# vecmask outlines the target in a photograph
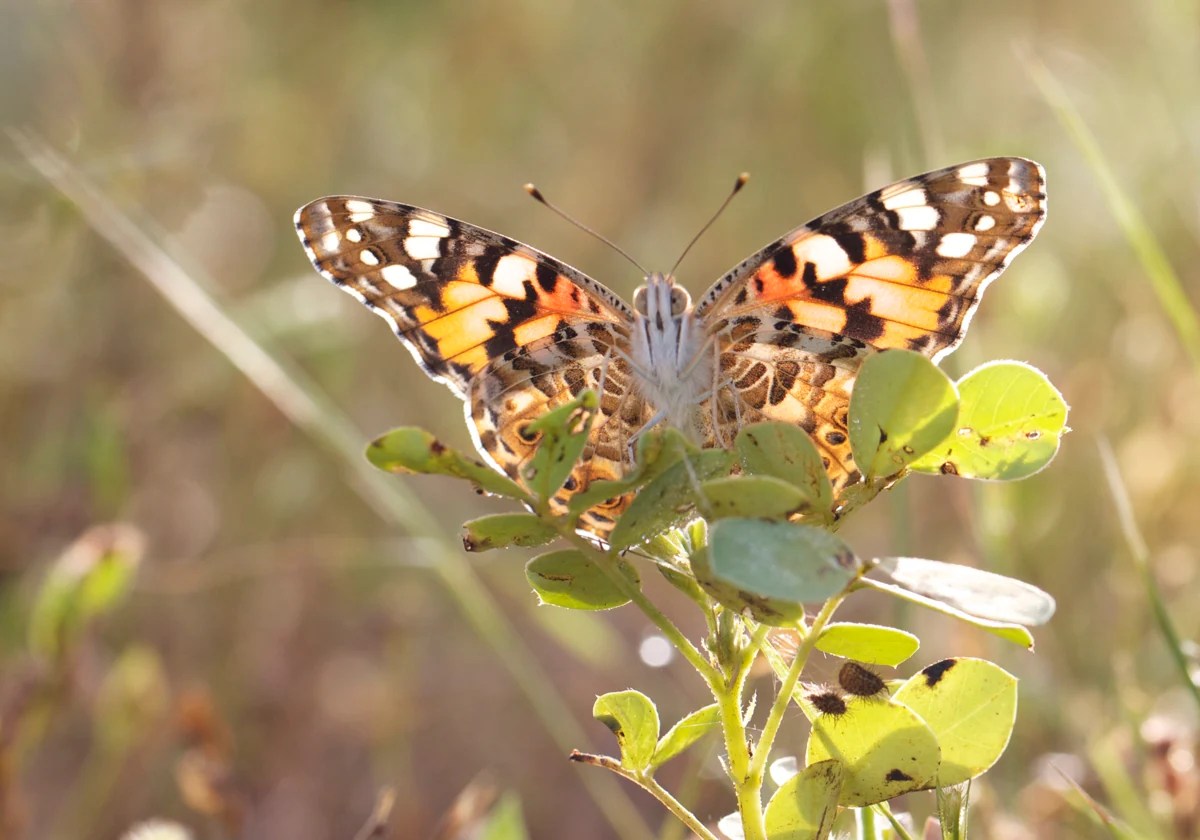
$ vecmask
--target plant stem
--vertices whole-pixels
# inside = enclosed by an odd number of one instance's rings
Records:
[[[756,776],[752,770],[753,760],[742,715],[742,698],[749,668],[742,668],[727,682],[720,678],[709,681],[719,708],[722,728],[725,738],[729,775],[734,788],[742,823],[744,840],[766,840],[765,828],[761,798],[761,772]]]
[[[633,584],[619,571],[618,564],[621,558],[613,553],[600,551],[589,541],[579,535],[569,526],[560,526],[561,535],[591,558],[616,587],[635,604],[707,682],[716,676],[716,671],[684,634],[647,597],[638,586]]]
[[[758,654],[762,647],[766,642],[766,638],[771,628],[767,625],[763,624],[759,624],[755,629],[748,645],[739,664],[739,672],[748,672]]]
[[[695,834],[705,840],[719,840],[716,836],[705,827],[701,821],[655,780],[652,776],[626,768],[618,759],[610,756],[585,753],[576,750],[571,753],[570,760],[579,763],[587,764],[609,770],[641,787],[657,799],[674,815]]]
[[[883,802],[864,810],[868,810],[872,809],[883,815],[890,823],[899,840],[913,840],[912,836],[893,813],[887,803]]]
[[[833,614],[848,594],[844,591],[826,601],[797,648],[795,656],[789,669],[780,686],[764,727],[751,770],[752,775],[757,779],[757,784],[761,786],[764,770],[772,745],[801,674],[821,632],[831,619]]]
[[[639,782],[645,790],[655,797],[673,814],[695,834],[705,840],[718,840],[714,834],[708,830],[696,816],[674,797],[653,778],[633,779]]]
[[[858,835],[858,840],[878,840],[878,832],[876,827],[875,814],[873,810],[869,807],[854,808],[855,819]]]

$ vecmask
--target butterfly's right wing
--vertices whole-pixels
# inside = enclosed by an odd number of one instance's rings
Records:
[[[469,423],[481,453],[499,469],[520,482],[522,469],[537,445],[523,434],[525,425],[588,387],[601,390],[601,416],[597,418],[587,455],[565,487],[564,498],[585,488],[593,479],[619,477],[628,446],[620,416],[641,417],[645,408],[626,386],[629,379],[623,361],[632,313],[617,295],[580,272],[536,250],[499,234],[417,207],[370,198],[335,196],[316,200],[296,212],[296,229],[307,254],[319,272],[385,319],[425,371],[465,400]]]

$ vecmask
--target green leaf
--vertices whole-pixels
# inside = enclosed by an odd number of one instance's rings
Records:
[[[463,545],[468,552],[479,552],[512,546],[527,547],[544,545],[557,537],[558,533],[552,525],[534,514],[526,513],[504,513],[485,516],[463,523]]]
[[[879,559],[876,566],[901,587],[948,604],[968,614],[993,621],[1037,627],[1047,622],[1054,614],[1056,605],[1052,596],[1036,587],[1023,581],[966,566],[918,558],[895,557]]]
[[[803,493],[794,485],[776,477],[743,475],[717,478],[701,483],[700,506],[709,521],[731,517],[781,518],[808,508],[808,502]]]
[[[916,635],[891,627],[870,624],[848,623],[832,623],[826,626],[816,643],[817,649],[832,655],[860,662],[895,667],[908,659],[918,650],[920,642]]]
[[[833,503],[832,488],[820,454],[810,435],[797,425],[786,423],[759,423],[743,427],[736,436],[735,447],[747,474],[769,476],[787,481],[797,487],[804,495],[810,511],[827,515]]]
[[[725,450],[710,449],[690,452],[680,461],[669,467],[643,488],[621,517],[609,538],[612,549],[621,550],[636,545],[693,517],[700,483],[728,472],[733,462],[733,455]]]
[[[816,713],[809,707],[804,710],[814,718],[806,755],[806,764],[811,765],[833,758],[840,760],[845,768],[845,780],[840,793],[840,804],[847,807],[860,807],[888,800],[903,793],[927,788],[933,784],[938,771],[940,754],[937,740],[933,732],[918,715],[905,706],[891,700],[848,696],[844,699],[845,711],[840,713]]]
[[[855,461],[868,479],[895,475],[916,459],[941,443],[954,429],[958,411],[958,402],[955,386],[943,372],[927,358],[913,351],[890,350],[869,356],[862,366],[854,385],[851,399],[849,433]]]
[[[958,384],[961,409],[954,432],[927,454],[910,465],[913,470],[981,479],[1012,480],[1025,478],[1043,469],[1054,457],[1065,433],[1068,408],[1062,396],[1042,372],[1029,365],[1013,361],[998,361],[985,364],[963,377]]]
[[[996,665],[982,659],[958,658],[944,660],[928,667],[905,682],[896,692],[893,699],[917,713],[934,732],[941,750],[941,763],[935,784],[940,787],[956,785],[982,774],[997,761],[1008,744],[1015,722],[1017,703],[1017,679]]]
[[[622,764],[626,769],[639,773],[644,772],[649,768],[658,741],[660,724],[657,709],[647,696],[634,689],[600,695],[593,706],[593,716],[611,730],[615,735],[621,750]]]
[[[90,622],[114,609],[126,596],[132,584],[144,551],[144,542],[141,532],[128,525],[115,524],[92,527],[65,550],[50,568],[34,600],[29,623],[30,644],[34,651],[51,659],[57,659],[74,644],[78,636]]]
[[[899,586],[864,577],[861,582],[864,586],[886,592],[900,598],[955,618],[977,627],[1001,638],[1031,650],[1034,645],[1034,639],[1028,629],[1022,625],[990,620],[969,614],[942,601],[933,599]]]
[[[603,610],[622,606],[629,601],[609,576],[585,554],[574,548],[545,553],[532,559],[526,566],[526,578],[543,603],[570,609]],[[618,572],[635,588],[641,584],[635,569],[626,561],[620,559],[617,563]]]
[[[525,427],[525,434],[538,437],[538,444],[533,457],[522,469],[522,477],[529,488],[539,499],[548,500],[564,483],[582,454],[599,406],[599,399],[594,391],[586,390],[573,400],[548,412]]]
[[[468,457],[446,446],[425,430],[414,427],[405,427],[390,431],[369,444],[366,453],[368,460],[379,469],[398,474],[428,474],[445,475],[469,480],[485,491],[493,494],[531,502],[529,494],[514,482],[494,469]]]
[[[719,706],[714,703],[692,712],[680,720],[659,740],[650,763],[651,769],[656,769],[668,761],[680,754],[718,726],[720,719]]]
[[[787,625],[802,617],[805,602],[823,601],[842,590],[859,575],[860,564],[848,546],[831,533],[816,527],[784,522],[769,522],[747,519],[725,519],[714,524],[710,531],[708,547],[692,556],[692,566],[697,579],[714,598],[732,609],[748,609],[760,622]]]
[[[569,506],[570,515],[577,516],[594,505],[627,493],[645,484],[679,461],[691,449],[682,433],[671,427],[654,428],[639,437],[636,446],[635,467],[617,480],[595,481],[585,490],[572,497]]]
[[[764,816],[767,840],[825,840],[829,835],[837,814],[840,791],[845,779],[845,769],[840,761],[831,759],[810,764],[778,788],[768,803]]]

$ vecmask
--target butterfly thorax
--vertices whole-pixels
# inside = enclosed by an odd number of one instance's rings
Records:
[[[689,433],[693,430],[696,411],[713,387],[713,359],[707,351],[709,339],[702,324],[693,312],[689,295],[671,276],[655,273],[635,293],[633,301],[635,314],[631,340],[631,365],[638,389],[654,411],[654,422],[663,422]]]

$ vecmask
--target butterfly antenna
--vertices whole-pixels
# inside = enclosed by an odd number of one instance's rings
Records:
[[[745,186],[749,179],[749,173],[743,172],[738,176],[732,189],[725,199],[705,225],[701,228],[685,248],[670,270],[669,275],[673,275],[680,264],[703,234],[713,225],[739,191]]]
[[[640,271],[644,277],[650,273],[644,268],[624,250],[608,238],[574,218],[547,200],[538,188],[533,183],[528,183],[524,185],[525,191],[537,201],[573,225],[611,248],[623,257]]]

